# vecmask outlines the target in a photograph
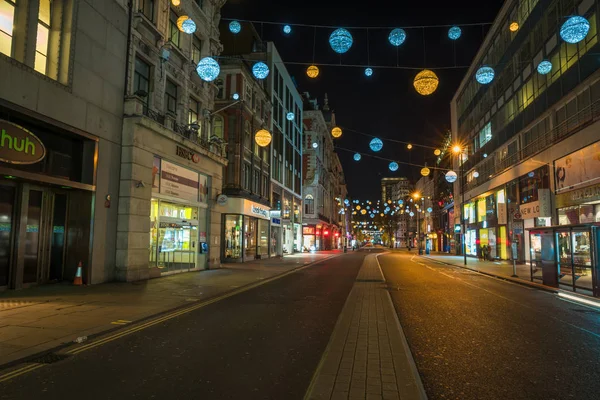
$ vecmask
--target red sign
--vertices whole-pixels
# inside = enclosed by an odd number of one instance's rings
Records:
[[[303,227],[303,234],[306,235],[314,235],[315,233],[315,228],[313,227]]]
[[[329,235],[329,231],[327,230],[326,229],[323,233],[324,236],[328,236]]]
[[[518,220],[522,218],[522,215],[518,212],[514,214],[514,219]]]

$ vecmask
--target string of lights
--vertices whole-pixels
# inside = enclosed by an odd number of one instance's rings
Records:
[[[361,160],[363,156],[369,157],[380,160],[388,162],[392,162],[413,167],[423,168],[427,168],[433,170],[448,171],[452,170],[448,168],[437,167],[412,163],[411,162],[401,161],[395,160],[368,153],[359,152],[346,148],[338,146],[334,146],[335,149],[356,154],[361,154]]]

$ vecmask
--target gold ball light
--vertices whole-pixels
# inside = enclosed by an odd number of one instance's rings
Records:
[[[172,5],[176,7],[180,5],[180,0],[173,0],[171,1]]]
[[[177,20],[176,24],[178,28],[182,33],[183,31],[183,23],[190,18],[186,15],[181,15]]]
[[[435,149],[434,151],[434,155],[437,156],[439,156],[441,154],[441,150],[439,149]]]
[[[412,144],[409,143],[407,146],[407,149],[410,150],[413,148]]]
[[[362,209],[361,212],[362,215],[365,215],[367,211],[365,210],[367,209]]]
[[[313,79],[317,77],[319,74],[319,68],[315,65],[311,65],[307,68],[306,73],[308,77]]]
[[[260,129],[255,135],[255,141],[257,145],[261,147],[265,147],[269,145],[271,142],[272,136],[270,132],[264,129]]]
[[[357,205],[356,208],[356,210],[361,210],[361,206],[359,205]]]
[[[511,32],[515,32],[519,29],[519,25],[517,21],[513,22],[509,25],[509,29]]]
[[[413,84],[415,88],[418,93],[424,96],[430,95],[435,92],[439,84],[439,80],[437,76],[433,71],[425,69],[417,74],[414,80]]]
[[[421,169],[421,175],[426,177],[427,176],[430,174],[430,169],[426,167],[425,167]]]
[[[331,132],[331,133],[334,138],[338,138],[342,136],[342,129],[338,127],[334,127]]]

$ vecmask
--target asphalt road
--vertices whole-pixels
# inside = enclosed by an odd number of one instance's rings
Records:
[[[379,260],[388,283],[393,300],[429,399],[600,399],[600,311],[558,299],[553,294],[488,277],[459,268],[443,265],[406,253],[379,256]]]
[[[0,384],[0,399],[170,399],[302,399],[324,350],[365,255],[365,252],[355,252],[328,260],[282,278],[82,353]]]

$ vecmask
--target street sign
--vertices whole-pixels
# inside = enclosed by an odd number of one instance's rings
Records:
[[[523,219],[522,218],[522,216],[520,212],[516,212],[514,215],[514,219],[517,220]]]

